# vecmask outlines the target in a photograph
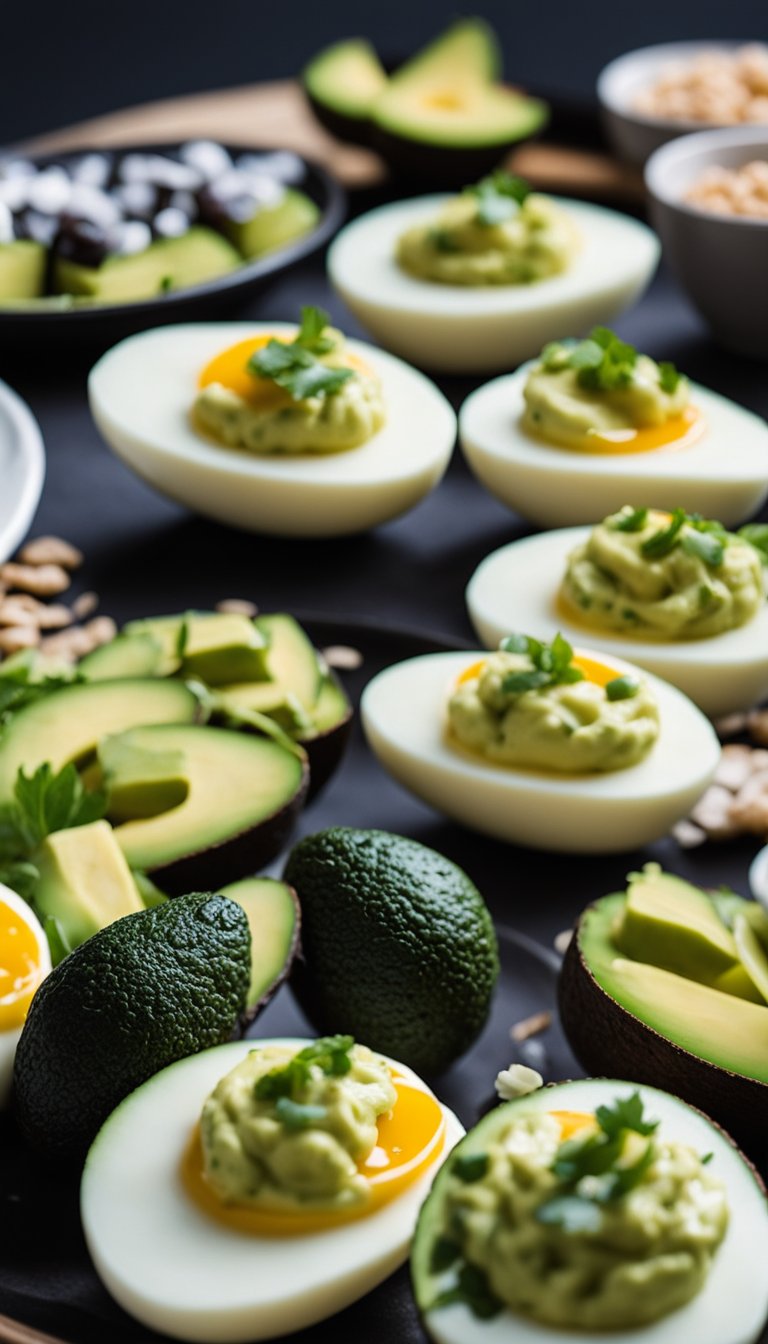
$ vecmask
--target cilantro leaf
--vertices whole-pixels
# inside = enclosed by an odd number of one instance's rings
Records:
[[[644,1136],[654,1133],[658,1127],[659,1121],[647,1121],[644,1117],[644,1108],[642,1098],[637,1091],[624,1098],[617,1098],[611,1106],[599,1106],[595,1113],[600,1128],[609,1138],[613,1138],[626,1129]]]
[[[32,898],[39,874],[31,858],[46,836],[54,832],[87,824],[104,816],[107,795],[101,791],[86,792],[74,765],[70,763],[56,774],[49,763],[44,763],[29,777],[20,767],[15,782],[13,800],[0,807],[0,880],[27,899]]]
[[[661,361],[658,366],[659,368],[659,385],[662,391],[670,395],[675,392],[682,376],[679,372],[674,364],[668,361]]]
[[[438,1294],[427,1310],[431,1311],[457,1303],[462,1303],[479,1319],[485,1320],[493,1318],[502,1311],[502,1303],[491,1290],[486,1274],[473,1264],[463,1263],[458,1273],[455,1284]]]
[[[297,344],[315,353],[324,353],[333,348],[333,340],[323,334],[325,330],[330,324],[330,315],[323,309],[312,306],[303,306],[301,310],[301,325],[296,340]]]
[[[514,216],[531,191],[530,186],[521,178],[500,169],[480,181],[468,191],[477,198],[476,222],[483,226],[489,227],[503,223]]]
[[[655,1160],[656,1152],[654,1144],[649,1142],[635,1162],[629,1165],[617,1167],[612,1176],[609,1198],[613,1199],[622,1197],[639,1185],[643,1177]]]
[[[356,376],[352,368],[331,368],[317,356],[326,354],[335,347],[333,340],[323,335],[330,317],[322,309],[306,307],[302,309],[302,322],[297,336],[289,342],[272,339],[252,355],[246,366],[247,371],[255,377],[271,380],[288,392],[294,400],[335,395],[349,379]]]
[[[681,547],[684,552],[701,560],[707,565],[714,568],[719,567],[723,562],[725,551],[725,544],[722,538],[713,531],[699,530],[694,527],[686,532],[681,539]]]
[[[286,1065],[272,1070],[260,1077],[255,1084],[255,1095],[260,1100],[277,1100],[287,1098],[298,1101],[310,1080],[312,1067],[317,1065],[326,1076],[343,1076],[352,1069],[350,1052],[354,1044],[354,1038],[346,1034],[320,1038],[300,1051],[288,1061]]]
[[[764,565],[768,565],[768,523],[751,523],[741,527],[736,535],[751,544],[759,552]]]
[[[487,1173],[489,1166],[489,1154],[480,1152],[457,1156],[452,1163],[451,1172],[459,1179],[465,1183],[473,1183],[483,1178]]]
[[[629,533],[640,532],[646,524],[649,510],[645,507],[643,508],[623,510],[609,524],[612,530]]]
[[[535,1219],[542,1224],[559,1227],[568,1233],[589,1232],[598,1232],[602,1225],[603,1217],[599,1206],[591,1200],[575,1194],[565,1194],[554,1196],[538,1206],[535,1211]]]
[[[573,683],[584,679],[584,673],[572,663],[573,657],[573,647],[558,633],[550,645],[531,637],[518,634],[509,635],[499,644],[502,652],[525,653],[531,661],[531,668],[512,672],[504,678],[501,688],[505,694],[518,695],[530,690],[546,686]]]
[[[642,543],[641,548],[642,554],[648,559],[653,560],[663,558],[670,553],[678,541],[679,535],[687,520],[687,514],[682,508],[678,508],[673,511],[669,525],[653,534]]]

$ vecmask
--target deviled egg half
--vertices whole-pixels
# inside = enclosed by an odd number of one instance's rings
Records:
[[[418,365],[448,373],[480,373],[507,368],[529,357],[564,330],[584,331],[596,322],[607,321],[634,302],[650,280],[659,256],[659,240],[645,225],[603,207],[534,194],[521,179],[499,171],[455,197],[438,195],[391,203],[371,211],[344,227],[328,251],[330,282],[361,323],[380,343]]]
[[[305,307],[299,327],[280,323],[212,323],[168,326],[141,333],[118,344],[97,362],[89,378],[90,406],[97,425],[112,450],[155,488],[201,513],[248,530],[288,536],[319,537],[364,531],[411,509],[438,483],[448,464],[455,440],[456,416],[445,398],[426,377],[392,356],[358,341],[345,342],[321,310]]]
[[[86,1240],[98,1273],[116,1300],[145,1325],[182,1340],[216,1342],[265,1340],[301,1329],[334,1314],[369,1291],[405,1261],[419,1210],[437,1169],[465,1131],[411,1070],[355,1044],[350,1037],[336,1036],[313,1042],[291,1039],[239,1042],[210,1049],[165,1068],[124,1100],[103,1126],[88,1155],[82,1181],[81,1208]]]
[[[679,690],[614,656],[572,647],[558,635],[550,645],[527,636],[507,636],[498,653],[441,653],[414,658],[385,669],[367,685],[361,701],[361,715],[367,739],[380,762],[398,782],[432,806],[472,828],[510,842],[563,852],[618,852],[658,839],[678,820],[687,815],[712,778],[721,751],[713,729],[697,708]]]
[[[543,528],[584,524],[621,508],[629,500],[653,500],[657,507],[671,510],[679,506],[733,526],[758,509],[768,495],[768,426],[759,416],[684,377],[668,362],[657,363],[600,326],[586,340],[555,340],[545,347],[536,361],[482,386],[468,397],[460,412],[459,433],[462,450],[475,476],[503,503]]]
[[[411,1262],[416,1300],[429,1335],[439,1344],[559,1344],[569,1340],[605,1340],[613,1344],[756,1344],[768,1314],[768,1285],[763,1269],[768,1249],[768,1205],[762,1181],[726,1133],[701,1113],[663,1091],[607,1079],[590,1079],[552,1085],[492,1110],[467,1135],[444,1164],[420,1215]]]
[[[690,517],[678,509],[672,514],[628,505],[591,528],[568,528],[524,538],[496,550],[479,565],[466,590],[467,609],[475,629],[486,647],[495,649],[509,628],[524,628],[549,641],[559,629],[571,641],[598,637],[603,651],[625,657],[683,690],[707,715],[716,716],[751,707],[768,693],[768,611],[765,570],[760,553],[745,535],[728,533],[719,523]]]
[[[30,906],[8,887],[0,884],[0,1110],[7,1103],[10,1092],[16,1049],[33,995],[52,967],[48,942],[42,927]]]

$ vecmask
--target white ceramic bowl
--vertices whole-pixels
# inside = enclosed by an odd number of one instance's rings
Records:
[[[676,137],[701,130],[711,124],[692,119],[652,117],[636,111],[634,105],[637,95],[652,86],[669,66],[687,62],[706,51],[731,51],[748,44],[747,41],[724,40],[720,41],[692,41],[661,44],[635,50],[620,56],[608,64],[598,77],[597,88],[606,133],[616,153],[622,158],[641,167],[654,151]]]
[[[665,258],[690,298],[723,345],[739,353],[768,360],[768,220],[715,213],[685,202],[684,194],[708,167],[716,165],[734,169],[755,159],[768,160],[768,125],[706,131],[679,139],[658,150],[647,163],[645,175],[652,220],[662,240]]]
[[[595,324],[608,323],[637,299],[649,283],[658,262],[659,241],[645,225],[618,212],[575,200],[555,198],[577,227],[583,243],[570,267],[561,274],[527,285],[475,286],[449,285],[416,278],[399,268],[394,256],[398,237],[409,228],[433,218],[450,196],[435,195],[387,204],[359,217],[342,230],[328,252],[330,282],[359,321],[383,346],[418,366],[446,373],[471,374],[505,370],[538,353],[546,342],[567,333],[585,333]]]

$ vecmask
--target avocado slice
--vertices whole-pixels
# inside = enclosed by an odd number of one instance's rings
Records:
[[[287,883],[267,877],[250,877],[221,888],[221,894],[239,903],[246,913],[251,933],[251,981],[246,1003],[247,1016],[251,1019],[265,1006],[285,979],[298,948],[300,923],[300,911],[296,894]]]
[[[47,249],[40,243],[26,239],[18,239],[13,241],[0,244],[0,303],[6,303],[13,300],[38,298],[43,293],[47,263]]]
[[[768,1104],[768,1007],[645,962],[631,960],[617,950],[613,933],[620,925],[626,902],[625,893],[616,893],[598,900],[583,913],[564,960],[559,983],[560,1013],[567,1038],[584,1069],[593,1074],[620,1073],[636,1082],[655,1082],[703,1109],[727,1127],[752,1155],[768,1153],[764,1118]]]
[[[370,111],[376,99],[387,87],[387,74],[370,42],[363,38],[354,38],[334,43],[314,57],[306,67],[302,77],[304,91],[317,118],[331,134],[352,143],[367,144],[370,139]]]
[[[658,864],[649,864],[643,871],[630,876],[627,894],[620,920],[613,933],[613,941],[618,951],[637,961],[647,962],[704,984],[714,985],[718,977],[737,966],[739,957],[733,936],[719,917],[711,899],[701,890],[674,875],[663,872]]]
[[[250,933],[243,907],[221,895],[191,894],[130,915],[95,933],[49,974],[34,997],[16,1052],[14,1083],[17,1120],[28,1142],[54,1158],[82,1157],[105,1119],[125,1095],[171,1062],[230,1040],[245,1007],[251,971]]]
[[[98,743],[105,735],[145,724],[192,724],[200,717],[200,701],[182,681],[126,679],[88,683],[77,683],[52,692],[18,711],[5,726],[0,741],[0,803],[11,800],[18,771],[22,766],[28,775],[46,761],[56,773],[68,762],[82,763],[95,752]]]
[[[57,256],[53,265],[53,287],[55,292],[82,296],[96,302],[117,303],[156,297],[168,291],[193,286],[226,275],[242,264],[242,258],[233,245],[220,234],[201,226],[193,226],[181,237],[158,239],[142,252],[124,256],[111,255],[98,266],[88,266]]]
[[[118,824],[115,834],[131,867],[151,872],[165,891],[174,892],[194,885],[215,887],[259,869],[282,849],[307,791],[308,771],[305,760],[269,738],[210,727],[161,725],[136,728],[104,743],[100,755],[111,796],[123,794],[127,778],[136,798],[138,781],[135,768],[137,753],[161,755],[165,766],[171,753],[182,753],[187,791],[183,801],[163,812]]]
[[[89,824],[49,834],[31,859],[40,873],[34,892],[34,906],[40,916],[48,916],[58,921],[69,946],[73,948],[120,917],[143,909],[144,905],[123,853],[108,822],[101,820]]]
[[[88,681],[96,681],[155,676],[163,675],[163,645],[149,632],[121,633],[80,660],[78,664],[78,673]]]
[[[275,205],[262,207],[251,219],[245,221],[223,220],[222,225],[229,239],[246,259],[254,259],[280,248],[305,235],[315,228],[320,218],[320,209],[305,193],[288,187],[281,200]]]
[[[160,644],[163,656],[162,666],[165,674],[178,670],[183,676],[196,677],[213,687],[226,682],[267,679],[270,675],[266,663],[266,639],[250,619],[244,615],[227,613],[190,612],[129,622],[124,629],[124,635],[148,635]]]
[[[107,809],[114,824],[155,816],[181,805],[188,795],[189,785],[186,757],[183,751],[177,749],[147,750],[137,745],[130,733],[104,737],[100,744],[98,752],[101,781],[106,788],[108,800]]]
[[[295,618],[285,613],[274,613],[257,616],[254,623],[268,647],[266,655],[266,668],[268,676],[297,697],[303,707],[311,713],[321,692],[322,670],[318,655],[309,637]]]
[[[282,687],[277,681],[236,683],[218,688],[215,699],[215,710],[236,720],[243,712],[267,715],[286,733],[296,740],[300,740],[304,735],[313,735],[314,723],[296,696]]]

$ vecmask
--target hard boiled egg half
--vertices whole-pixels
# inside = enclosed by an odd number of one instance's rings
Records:
[[[464,1132],[456,1117],[442,1105],[410,1069],[388,1060],[399,1099],[391,1114],[379,1122],[379,1143],[370,1156],[371,1211],[361,1216],[297,1215],[295,1225],[286,1226],[287,1215],[272,1215],[218,1205],[205,1191],[194,1148],[195,1128],[205,1100],[221,1078],[257,1046],[307,1046],[304,1040],[245,1041],[207,1050],[165,1068],[123,1101],[103,1126],[88,1155],[82,1180],[81,1208],[84,1231],[96,1269],[117,1302],[147,1326],[178,1339],[219,1343],[268,1339],[299,1330],[338,1312],[373,1288],[405,1261],[419,1210],[439,1166]]]
[[[244,343],[263,346],[265,338],[293,339],[297,327],[283,323],[206,323],[162,327],[128,338],[109,351],[95,366],[89,378],[90,406],[98,428],[115,453],[156,489],[202,514],[247,530],[285,536],[320,537],[364,531],[412,509],[440,480],[449,462],[455,439],[455,412],[430,380],[395,357],[355,340],[347,342],[347,351],[380,378],[387,419],[383,427],[361,446],[341,452],[260,456],[220,444],[194,427],[190,413],[202,374],[216,360],[217,382],[240,393],[248,356]]]
[[[686,696],[662,680],[646,675],[659,707],[660,729],[657,741],[642,762],[624,769],[568,775],[496,764],[458,744],[447,732],[446,704],[456,685],[483,660],[483,653],[451,652],[421,656],[392,666],[375,676],[364,691],[360,712],[368,741],[382,765],[400,784],[432,806],[465,825],[505,841],[554,851],[603,853],[624,851],[662,837],[678,819],[687,815],[712,778],[720,755],[719,743],[710,724]],[[607,654],[577,648],[575,661],[588,679],[603,684],[615,677],[641,675],[633,665]]]
[[[437,1179],[421,1215],[411,1264],[416,1297],[429,1336],[439,1344],[592,1344],[599,1340],[609,1344],[754,1344],[761,1337],[768,1309],[768,1280],[763,1270],[768,1248],[768,1205],[761,1179],[725,1132],[702,1114],[675,1097],[649,1086],[638,1086],[602,1078],[568,1082],[547,1087],[489,1113],[464,1139],[455,1152],[459,1158],[483,1153],[504,1115],[554,1115],[561,1125],[562,1140],[578,1134],[580,1125],[594,1124],[595,1110],[637,1093],[648,1117],[658,1123],[659,1138],[688,1146],[707,1160],[707,1169],[724,1188],[729,1210],[729,1223],[701,1290],[685,1305],[645,1326],[596,1332],[570,1331],[538,1323],[506,1308],[488,1320],[478,1318],[463,1301],[437,1308],[433,1304],[456,1274],[435,1269],[433,1247],[440,1230],[450,1161]],[[534,1267],[546,1290],[547,1268],[538,1257]],[[696,1214],[691,1212],[691,1236],[696,1236]],[[551,1279],[553,1293],[558,1291],[556,1267]]]
[[[513,542],[489,555],[477,568],[466,590],[467,608],[476,632],[488,649],[496,648],[509,629],[526,629],[549,641],[559,630],[572,643],[591,637],[610,656],[625,657],[684,691],[707,715],[716,716],[751,707],[768,693],[768,603],[747,624],[708,638],[682,640],[642,639],[636,634],[627,636],[591,626],[558,596],[570,552],[587,540],[591,529],[579,527],[548,532]]]
[[[10,1092],[15,1052],[32,998],[39,985],[52,968],[47,939],[38,919],[28,904],[6,886],[0,884],[0,1109],[7,1103]]]
[[[620,509],[627,499],[652,499],[657,508],[673,510],[677,505],[706,517],[716,517],[730,528],[761,507],[768,494],[768,426],[760,417],[703,386],[691,383],[691,412],[668,421],[665,427],[595,441],[592,451],[563,448],[529,435],[522,427],[523,390],[531,365],[525,365],[514,373],[489,382],[470,395],[461,408],[458,427],[462,450],[474,474],[502,503],[544,528],[585,524]]]
[[[573,200],[555,200],[571,218],[581,240],[580,250],[564,273],[528,284],[485,286],[450,285],[416,278],[400,268],[395,259],[396,241],[408,229],[434,219],[451,196],[435,195],[387,204],[360,217],[342,229],[328,253],[329,280],[359,321],[381,344],[419,366],[448,373],[484,373],[511,367],[537,353],[545,343],[566,331],[585,331],[595,323],[606,323],[636,300],[651,278],[659,257],[659,240],[645,225],[609,209]]]

